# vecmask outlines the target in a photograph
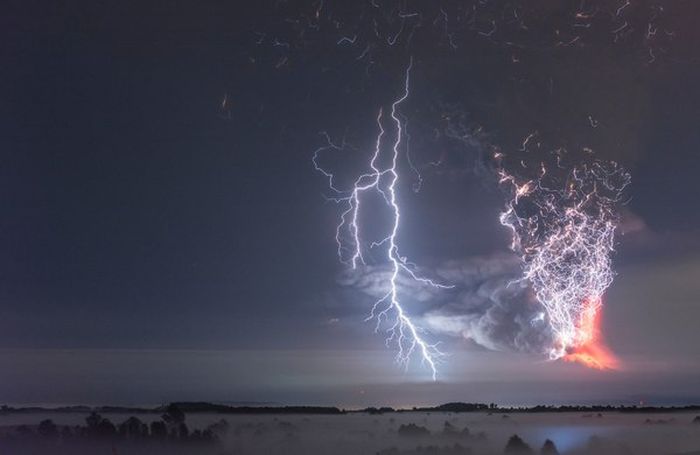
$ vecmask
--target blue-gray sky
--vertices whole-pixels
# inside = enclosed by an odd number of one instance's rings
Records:
[[[597,29],[570,46],[557,46],[552,30],[565,28],[573,2],[519,10],[533,31],[523,35],[505,18],[498,38],[464,28],[443,27],[431,14],[440,12],[424,1],[405,6],[426,16],[424,25],[408,24],[396,47],[362,40],[371,35],[355,9],[328,2],[311,29],[300,18],[313,19],[319,3],[299,1],[247,4],[79,2],[11,2],[0,21],[3,70],[0,74],[0,365],[0,402],[94,402],[149,403],[180,399],[398,405],[456,400],[512,403],[651,400],[671,402],[700,401],[699,297],[700,253],[697,178],[700,167],[698,32],[690,21],[697,6],[678,0],[655,25],[666,39],[650,43],[640,31],[655,20],[657,1],[634,8],[625,18],[637,32],[617,38],[608,35],[615,18],[594,23]],[[605,298],[605,337],[627,368],[621,372],[596,372],[504,348],[496,353],[460,337],[445,340],[449,354],[437,385],[418,366],[405,373],[392,362],[393,353],[363,320],[369,309],[365,294],[343,285],[346,270],[335,258],[334,232],[338,208],[324,200],[325,184],[309,163],[322,131],[347,138],[359,151],[372,144],[377,109],[396,97],[408,55],[415,57],[412,93],[405,107],[418,164],[444,158],[448,164],[438,172],[425,171],[423,190],[415,195],[408,180],[399,194],[405,215],[400,235],[404,253],[431,271],[449,264],[510,263],[507,234],[497,222],[503,199],[485,173],[476,171],[477,154],[434,133],[455,113],[483,129],[505,151],[516,149],[525,134],[536,129],[551,145],[590,146],[605,159],[617,159],[634,176],[614,258],[619,275]],[[390,32],[400,8],[379,1]],[[460,2],[445,1],[443,7],[457,18]],[[344,36],[358,36],[356,44],[336,44]],[[371,61],[359,56],[371,44]],[[611,2],[600,1],[600,11],[610,11]],[[509,39],[521,39],[520,46],[503,45]]]

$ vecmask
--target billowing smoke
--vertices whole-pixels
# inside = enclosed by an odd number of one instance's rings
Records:
[[[452,337],[470,340],[490,350],[546,353],[552,344],[552,332],[543,319],[542,307],[535,300],[527,284],[519,280],[522,276],[521,263],[516,255],[498,254],[491,256],[444,262],[434,269],[440,280],[455,287],[448,289],[437,289],[409,279],[401,280],[397,283],[400,292],[415,318],[436,338]],[[390,271],[389,267],[363,267],[345,272],[339,277],[339,283],[346,288],[352,288],[369,297],[376,299],[387,293]]]

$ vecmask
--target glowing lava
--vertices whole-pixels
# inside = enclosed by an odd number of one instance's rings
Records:
[[[620,363],[617,358],[604,343],[602,339],[601,324],[601,304],[599,301],[594,303],[586,302],[587,309],[582,314],[578,326],[578,335],[579,339],[575,346],[567,348],[567,352],[561,359],[570,362],[579,363],[591,368],[602,370],[619,369]]]

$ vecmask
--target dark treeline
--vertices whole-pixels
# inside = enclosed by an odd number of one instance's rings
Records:
[[[74,406],[50,408],[36,407],[13,407],[5,405],[0,406],[0,414],[25,413],[85,413],[92,412],[102,414],[161,414],[167,411],[173,405],[185,413],[249,414],[315,414],[324,415],[343,414],[345,411],[335,407],[307,406],[233,406],[202,402],[177,402],[153,408],[124,407],[112,406],[91,407],[85,406]]]
[[[237,414],[308,414],[331,415],[342,414],[346,412],[336,407],[304,406],[284,406],[280,407],[266,406],[231,406],[215,404],[203,402],[180,402],[172,404],[187,413],[204,413]]]
[[[185,413],[248,414],[274,414],[278,415],[293,414],[324,415],[339,415],[347,413],[360,412],[375,414],[380,414],[394,412],[452,412],[456,413],[475,412],[516,413],[538,413],[579,412],[594,413],[601,412],[644,413],[693,412],[700,411],[700,405],[675,406],[663,407],[650,406],[576,405],[563,405],[559,406],[545,405],[540,405],[528,407],[506,407],[495,404],[453,402],[431,407],[415,407],[408,409],[397,409],[390,407],[369,407],[359,410],[349,411],[335,407],[309,406],[234,406],[204,402],[177,402],[153,408],[106,406],[97,407],[75,406],[50,408],[36,407],[13,407],[5,405],[0,406],[0,414],[23,413],[68,413],[129,414],[162,414],[175,407]]]
[[[0,408],[0,415],[4,414],[19,413],[76,413],[83,414],[93,412],[101,414],[119,413],[120,414],[154,414],[164,412],[167,406],[163,406],[155,408],[121,407],[119,406],[104,406],[92,407],[83,405],[54,407],[49,408],[32,406],[33,407],[15,407],[3,405]]]
[[[68,444],[80,442],[107,442],[114,443],[122,441],[139,442],[169,442],[199,444],[216,444],[221,436],[228,430],[228,422],[222,420],[202,430],[197,429],[191,432],[187,425],[185,413],[176,405],[171,404],[165,408],[160,420],[153,421],[149,425],[141,421],[138,417],[132,416],[120,423],[116,424],[93,411],[85,418],[85,425],[70,426],[66,425],[58,426],[50,419],[43,420],[35,427],[23,425],[17,427],[0,438],[0,445],[5,446],[30,441],[37,441],[55,444]]]
[[[675,406],[667,407],[594,405],[589,406],[573,405],[552,406],[544,405],[529,407],[502,407],[494,403],[489,404],[477,403],[468,403],[454,402],[432,407],[414,407],[410,409],[396,409],[389,407],[378,408],[374,407],[366,408],[356,412],[364,412],[372,414],[380,414],[392,412],[448,412],[457,413],[480,412],[505,413],[544,413],[573,412],[594,413],[609,412],[632,413],[658,413],[681,412],[693,412],[700,411],[700,405]]]

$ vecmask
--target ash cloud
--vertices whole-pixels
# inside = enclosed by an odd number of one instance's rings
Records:
[[[400,278],[397,283],[402,301],[407,308],[413,320],[436,337],[451,337],[455,339],[468,339],[489,350],[546,353],[552,342],[552,334],[542,315],[542,309],[532,295],[527,283],[519,280],[522,276],[521,265],[517,257],[509,254],[497,254],[489,256],[448,261],[438,265],[430,276],[454,288],[447,289],[435,288],[406,277]],[[341,274],[337,282],[345,288],[354,290],[354,302],[357,306],[357,293],[366,296],[368,306],[361,306],[368,309],[373,299],[378,300],[388,292],[390,270],[386,267],[368,266],[360,269],[347,271]]]

